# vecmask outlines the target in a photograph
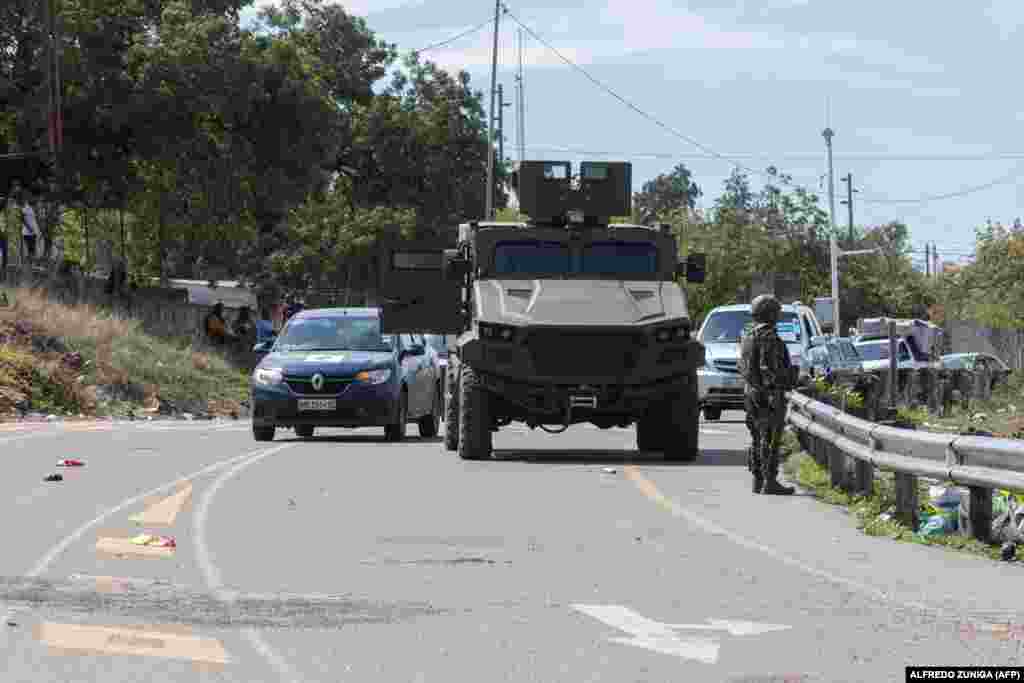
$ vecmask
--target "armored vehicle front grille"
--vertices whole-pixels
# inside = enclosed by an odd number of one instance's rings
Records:
[[[635,369],[640,354],[644,352],[647,341],[643,334],[599,331],[532,330],[528,333],[526,341],[536,372],[541,375],[553,377],[566,376],[588,376],[592,375],[609,376],[627,375]]]

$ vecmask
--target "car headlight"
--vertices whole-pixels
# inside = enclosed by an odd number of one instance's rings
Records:
[[[355,376],[356,380],[362,383],[373,384],[381,384],[386,382],[390,379],[392,371],[388,368],[375,370],[361,371]]]
[[[254,383],[265,386],[281,384],[283,381],[283,373],[281,369],[277,368],[257,368],[254,372],[252,378]]]
[[[499,340],[508,342],[513,340],[515,336],[515,328],[511,326],[493,324],[489,323],[478,323],[479,334],[483,338],[488,339]]]

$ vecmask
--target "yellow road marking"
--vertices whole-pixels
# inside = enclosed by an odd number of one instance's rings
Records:
[[[192,493],[192,485],[187,483],[177,493],[151,505],[142,513],[133,515],[128,519],[140,525],[149,525],[168,526],[172,525],[177,516],[190,500]]]
[[[60,624],[45,622],[36,627],[36,639],[61,652],[132,655],[182,659],[213,664],[226,664],[229,660],[223,647],[218,640],[177,633],[152,627],[133,628],[96,626],[75,624]]]
[[[652,482],[641,475],[639,469],[634,465],[624,465],[623,470],[624,474],[636,485],[643,495],[664,509],[670,512],[674,512],[675,508],[671,501],[664,496],[656,487]]]
[[[127,555],[136,555],[146,557],[170,558],[174,556],[175,547],[167,547],[146,546],[133,544],[129,538],[100,537],[97,542],[96,547],[97,552],[118,556]]]

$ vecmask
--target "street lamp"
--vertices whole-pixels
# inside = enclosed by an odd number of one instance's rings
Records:
[[[830,238],[831,285],[833,320],[833,327],[837,337],[842,337],[840,313],[839,294],[839,284],[838,261],[839,257],[844,256],[860,255],[881,252],[881,247],[870,249],[844,251],[839,249],[834,230]]]

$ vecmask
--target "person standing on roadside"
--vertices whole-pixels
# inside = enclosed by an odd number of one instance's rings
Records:
[[[0,203],[0,214],[3,218],[3,226],[0,230],[0,281],[5,281],[8,262],[8,217],[7,208],[10,192],[6,191]]]
[[[773,295],[760,295],[753,300],[751,310],[754,326],[750,332],[744,335],[741,345],[740,372],[746,381],[745,397],[746,422],[753,443],[748,453],[748,466],[753,476],[753,489],[754,494],[789,495],[795,493],[793,488],[781,485],[777,480],[779,465],[779,453],[787,406],[785,392],[796,387],[796,369],[792,364],[785,344],[778,335],[776,326],[781,314],[781,305]]]
[[[39,229],[34,209],[30,200],[32,198],[26,198],[25,192],[20,192],[16,198],[16,206],[20,206],[22,222],[22,227],[23,263],[31,263],[35,260],[36,251],[37,237],[39,233]]]

